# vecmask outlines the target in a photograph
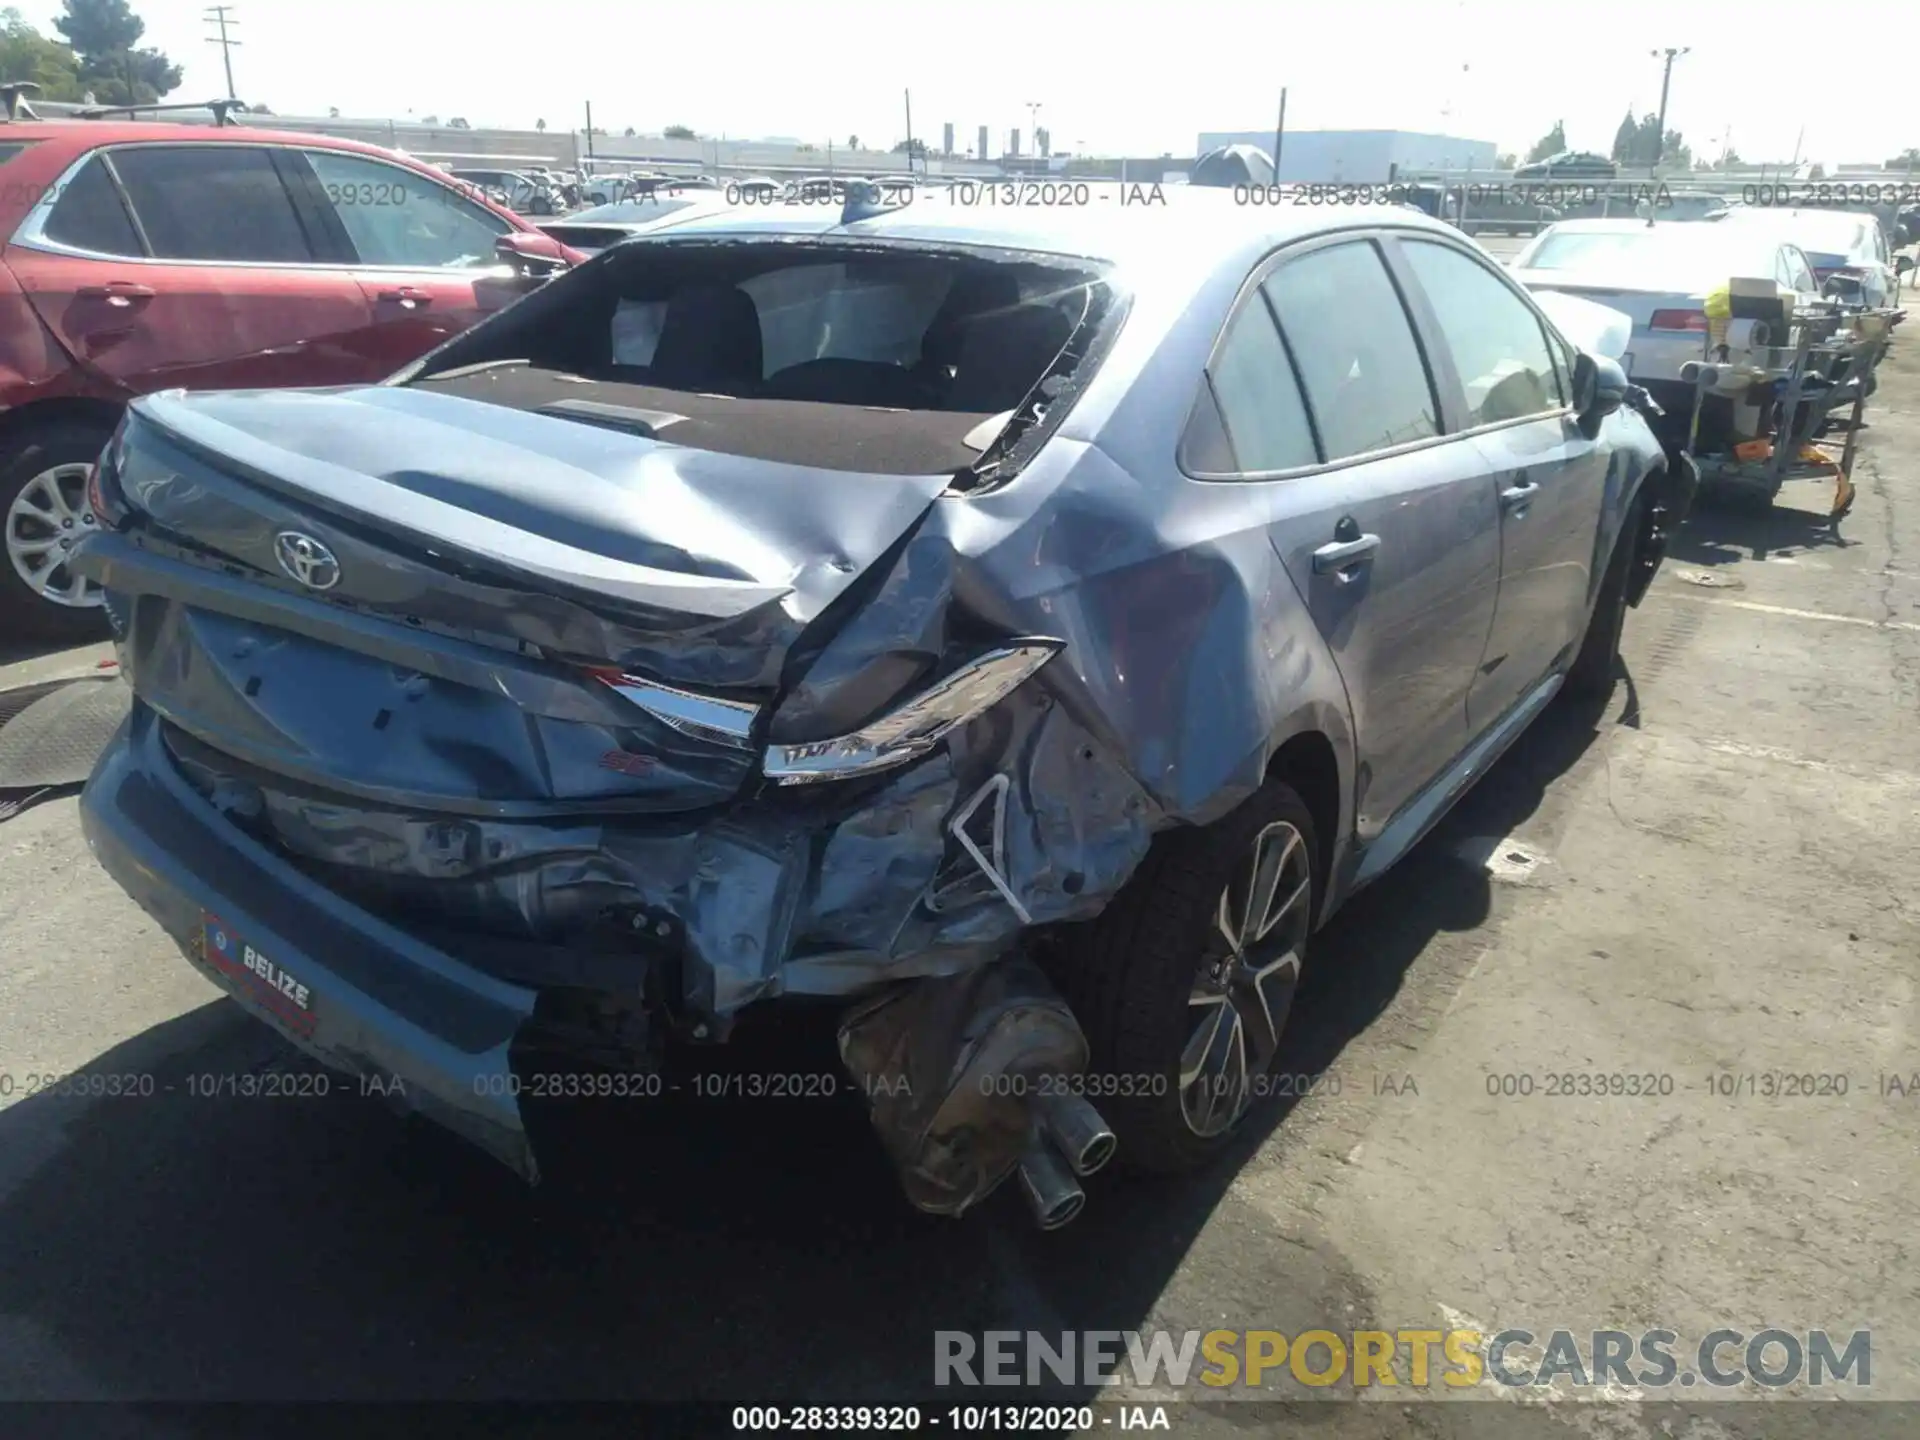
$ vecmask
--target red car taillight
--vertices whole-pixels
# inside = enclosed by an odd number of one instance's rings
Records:
[[[1649,329],[1658,331],[1705,333],[1708,328],[1705,311],[1670,310],[1658,310],[1653,313],[1649,322]]]

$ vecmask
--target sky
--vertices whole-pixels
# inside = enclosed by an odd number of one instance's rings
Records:
[[[911,91],[915,135],[936,140],[948,120],[965,146],[981,123],[998,135],[1032,128],[1034,102],[1057,151],[1191,156],[1199,131],[1271,130],[1282,86],[1288,88],[1287,129],[1397,129],[1457,134],[1521,153],[1561,118],[1571,148],[1607,151],[1623,113],[1658,109],[1662,66],[1653,48],[1692,47],[1674,63],[1667,123],[1710,159],[1728,142],[1748,161],[1876,162],[1920,143],[1920,118],[1896,59],[1884,63],[1859,50],[1859,36],[1897,36],[1913,24],[1909,6],[1859,0],[1845,7],[1846,52],[1810,71],[1784,43],[1772,13],[1652,0],[1575,5],[1499,0],[1182,1],[1172,4],[960,0],[936,6],[861,0],[685,0],[677,6],[578,0],[533,7],[420,0],[234,0],[234,75],[239,96],[286,114],[465,117],[475,125],[581,127],[590,101],[596,127],[646,132],[681,123],[705,135],[890,146],[906,134],[903,92]],[[207,99],[227,91],[204,0],[132,0],[153,44],[186,69],[175,100]],[[1793,73],[1825,76],[1799,100],[1777,98]],[[59,4],[21,4],[22,12],[50,35]]]

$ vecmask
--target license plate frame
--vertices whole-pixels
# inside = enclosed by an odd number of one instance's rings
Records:
[[[319,1020],[319,998],[310,982],[258,948],[215,912],[202,907],[197,949],[204,964],[231,981],[236,995],[303,1038],[311,1037]]]

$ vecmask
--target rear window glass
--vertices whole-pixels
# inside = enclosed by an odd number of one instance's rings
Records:
[[[264,263],[308,263],[314,257],[291,201],[266,149],[229,144],[193,146],[139,146],[115,150],[111,159],[152,247],[152,254],[161,258]]]
[[[759,314],[766,375],[772,376],[788,368],[821,359],[841,359],[906,367],[920,359],[920,342],[951,285],[951,275],[935,266],[862,262],[787,267],[741,284]]]
[[[20,155],[35,142],[16,142],[0,143],[0,164],[4,164]]]
[[[1636,259],[1656,253],[1671,253],[1673,247],[1666,234],[1656,227],[1630,231],[1548,233],[1517,263],[1524,268],[1537,269],[1584,268],[1624,259]]]
[[[1081,266],[821,244],[694,243],[640,239],[552,282],[449,345],[414,383],[717,451],[875,473],[927,473],[971,467],[998,434],[1006,443],[1062,411],[1052,400],[1069,392],[1088,351],[1068,348],[1076,335],[1093,336],[1112,303],[1099,273]]]
[[[696,203],[694,197],[644,198],[614,202],[574,212],[568,216],[569,223],[590,224],[645,224],[686,209]]]
[[[1548,231],[1514,262],[1514,269],[1599,273],[1610,280],[1643,276],[1650,284],[1712,285],[1732,274],[1772,278],[1777,263],[1777,244],[1765,233],[1743,227],[1736,230],[1722,229],[1722,222],[1711,225],[1656,223],[1615,231]]]
[[[44,233],[51,241],[102,254],[125,256],[140,256],[143,249],[120,197],[98,156],[87,162],[60,193],[45,224]]]

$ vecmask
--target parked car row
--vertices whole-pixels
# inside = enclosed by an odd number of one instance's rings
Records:
[[[1620,311],[1632,324],[1625,362],[1630,379],[1647,389],[1667,412],[1656,427],[1669,450],[1688,444],[1695,387],[1688,368],[1710,358],[1711,298],[1738,280],[1785,301],[1783,316],[1832,304],[1884,312],[1897,307],[1911,258],[1896,255],[1875,216],[1821,209],[1732,206],[1706,224],[1677,224],[1636,218],[1563,220],[1542,232],[1510,262],[1511,274],[1532,290],[1581,296]],[[1718,452],[1746,439],[1765,400],[1718,394],[1702,401],[1696,445],[1704,453]],[[1729,331],[1721,360],[1767,355],[1789,341],[1784,326]]]

